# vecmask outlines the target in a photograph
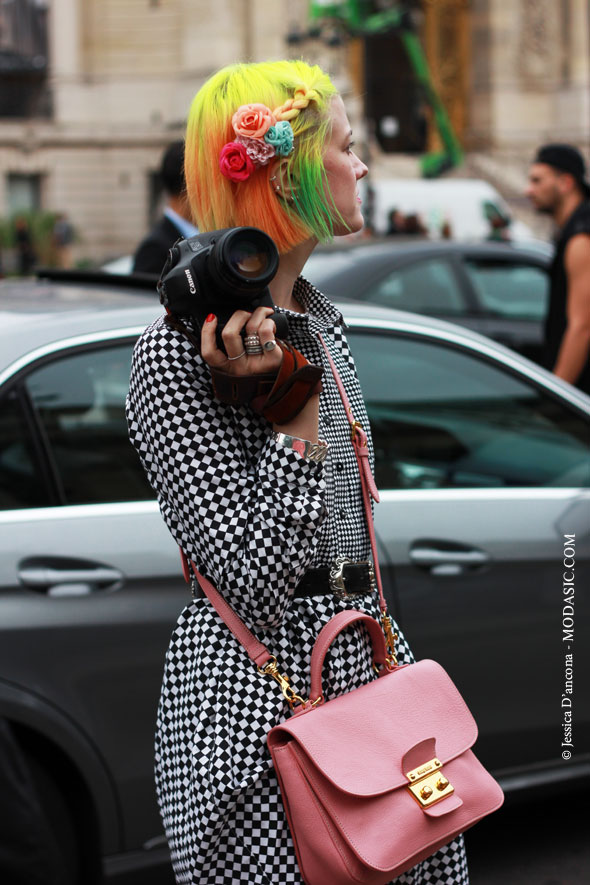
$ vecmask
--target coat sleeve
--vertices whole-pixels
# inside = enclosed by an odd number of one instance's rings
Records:
[[[175,540],[201,571],[209,577],[240,616],[253,627],[274,628],[280,624],[294,588],[311,563],[314,550],[314,537],[326,515],[324,465],[310,462],[272,440],[270,424],[253,459],[235,420],[234,410],[214,399],[208,369],[183,337],[158,321],[139,339],[134,352],[127,411],[130,436],[158,498],[163,516]]]

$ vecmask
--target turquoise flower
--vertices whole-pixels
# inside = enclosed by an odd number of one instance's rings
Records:
[[[264,141],[271,145],[275,148],[276,154],[282,156],[287,156],[292,152],[294,145],[294,136],[290,121],[278,121],[274,126],[270,127],[264,135]]]

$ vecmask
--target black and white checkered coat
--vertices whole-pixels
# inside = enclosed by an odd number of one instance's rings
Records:
[[[321,627],[337,612],[350,606],[378,615],[377,595],[345,602],[331,596],[293,599],[293,589],[308,568],[329,565],[339,553],[355,560],[368,559],[370,551],[357,467],[344,408],[317,333],[322,334],[347,390],[355,418],[368,430],[368,422],[353,362],[344,334],[341,314],[314,288],[300,277],[293,293],[307,311],[301,314],[288,311],[289,339],[312,363],[324,366],[323,391],[320,397],[320,436],[331,448],[323,465],[310,462],[272,440],[270,424],[247,407],[233,408],[214,399],[208,368],[186,338],[159,319],[148,328],[135,347],[127,409],[130,435],[158,497],[162,515],[175,540],[273,654],[299,694],[307,696],[311,650]],[[168,652],[159,711],[156,744],[157,793],[178,883],[283,885],[302,882],[265,739],[269,729],[288,715],[288,708],[276,683],[260,674],[206,599],[191,602],[180,615]],[[352,628],[339,636],[327,657],[323,683],[327,700],[372,679],[370,645],[362,627]],[[468,883],[462,837],[397,880],[409,885]],[[399,657],[406,663],[413,657],[400,632]]]

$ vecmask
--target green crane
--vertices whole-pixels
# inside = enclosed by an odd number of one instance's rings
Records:
[[[461,164],[463,157],[462,149],[456,136],[447,113],[433,84],[424,52],[415,30],[410,13],[403,2],[394,2],[377,11],[375,0],[341,0],[337,2],[330,0],[310,0],[309,16],[311,28],[315,30],[321,22],[335,23],[351,36],[367,36],[396,31],[400,37],[415,77],[426,103],[430,106],[443,146],[443,151],[424,154],[420,160],[422,175],[431,178],[439,175],[446,170]]]

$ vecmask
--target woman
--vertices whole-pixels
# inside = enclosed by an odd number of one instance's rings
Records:
[[[299,61],[231,66],[212,77],[197,94],[189,116],[186,139],[186,182],[195,221],[202,231],[250,224],[266,230],[280,249],[280,268],[270,287],[276,310],[288,317],[288,341],[312,364],[324,368],[321,393],[312,389],[296,415],[280,425],[248,404],[233,407],[216,398],[211,373],[220,370],[238,379],[266,372],[276,373],[284,358],[268,308],[235,312],[223,330],[223,351],[216,340],[217,317],[211,313],[201,330],[200,356],[188,338],[161,319],[148,328],[136,346],[128,404],[129,431],[158,497],[162,513],[175,540],[277,658],[299,695],[306,692],[311,650],[321,627],[342,608],[360,608],[378,617],[377,597],[362,580],[357,595],[343,601],[332,593],[324,569],[341,553],[355,564],[368,559],[369,543],[348,421],[317,333],[321,332],[347,390],[355,417],[367,429],[368,421],[339,311],[299,274],[317,241],[361,230],[363,221],[357,183],[368,171],[352,150],[351,131],[341,98],[324,72]],[[288,715],[288,708],[276,684],[259,673],[205,598],[197,598],[181,613],[168,653],[158,719],[156,754],[157,792],[178,883],[262,883],[302,883],[265,739],[269,729]],[[362,628],[347,631],[334,643],[324,675],[327,700],[372,679],[370,644]],[[398,880],[407,884],[469,882],[461,837]],[[400,633],[398,656],[403,663],[414,659]]]

